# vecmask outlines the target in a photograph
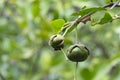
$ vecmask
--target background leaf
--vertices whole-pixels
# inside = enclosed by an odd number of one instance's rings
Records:
[[[55,33],[58,33],[63,26],[65,22],[63,19],[57,19],[53,21],[52,20],[50,24]]]
[[[110,69],[113,69],[111,68],[120,62],[120,53],[116,53],[116,55],[114,56],[109,60],[105,62],[103,62],[103,65],[101,65],[97,72],[97,73],[94,78],[93,80],[100,80],[104,78],[105,76],[105,74],[109,73]]]

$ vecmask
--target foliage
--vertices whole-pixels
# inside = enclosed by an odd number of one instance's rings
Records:
[[[78,40],[86,45],[90,52],[90,56],[86,61],[79,63],[77,73],[77,79],[80,80],[119,80],[120,76],[120,21],[119,17],[115,17],[116,15],[119,16],[120,7],[115,7],[111,10],[109,5],[105,10],[104,6],[110,3],[110,0],[1,0],[0,3],[0,60],[0,80],[57,80],[73,80],[74,74],[74,63],[70,61],[66,61],[61,51],[54,51],[48,44],[50,36],[57,33],[64,34],[65,38],[65,44],[64,48],[65,54],[68,47],[76,42],[75,35],[75,28],[77,25],[78,33]],[[81,18],[88,14],[89,12],[90,14],[84,21]],[[75,21],[79,21],[80,19],[81,23],[75,23]]]

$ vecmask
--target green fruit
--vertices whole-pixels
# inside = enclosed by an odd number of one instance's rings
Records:
[[[56,50],[62,50],[60,49],[64,47],[64,37],[62,35],[58,34],[51,36],[49,41],[49,45],[53,47],[55,51]]]
[[[77,62],[81,62],[87,59],[88,55],[89,55],[89,51],[86,47],[85,45],[78,43],[80,44],[75,44],[69,47],[67,51],[67,56],[70,61]]]

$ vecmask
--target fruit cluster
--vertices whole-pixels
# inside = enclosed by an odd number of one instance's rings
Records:
[[[81,62],[87,59],[88,55],[89,55],[89,51],[87,47],[83,44],[79,43],[75,43],[75,44],[70,46],[67,50],[67,54],[66,55],[69,60],[75,62]],[[60,49],[64,48],[64,36],[61,35],[61,34],[58,34],[51,36],[49,41],[49,45],[57,51],[58,50],[62,50]]]

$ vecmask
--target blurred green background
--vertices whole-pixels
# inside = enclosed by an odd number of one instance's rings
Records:
[[[103,6],[109,3],[109,0],[0,0],[0,80],[73,80],[75,67],[74,68],[74,63],[70,61],[66,61],[62,52],[60,51],[55,51],[48,45],[49,37],[54,34],[53,29],[54,28],[50,26],[50,21],[57,19],[64,19],[66,22],[74,20],[75,17],[71,16],[71,14],[75,12],[80,10],[82,6],[90,7],[94,7]],[[77,73],[77,79],[80,80],[119,80],[120,78],[120,20],[117,19],[110,23],[108,23],[103,25],[99,25],[91,26],[89,21],[86,25],[81,23],[78,27],[78,35],[79,41],[83,43],[88,47],[90,51],[90,55],[88,59],[86,61],[79,63]],[[75,31],[72,31],[70,34],[66,35],[65,40],[65,46],[64,50],[66,53],[66,49],[71,45],[75,43]],[[111,15],[116,15],[114,14],[119,13],[120,9],[116,8],[115,8],[111,11]],[[97,17],[101,15],[96,15]]]

